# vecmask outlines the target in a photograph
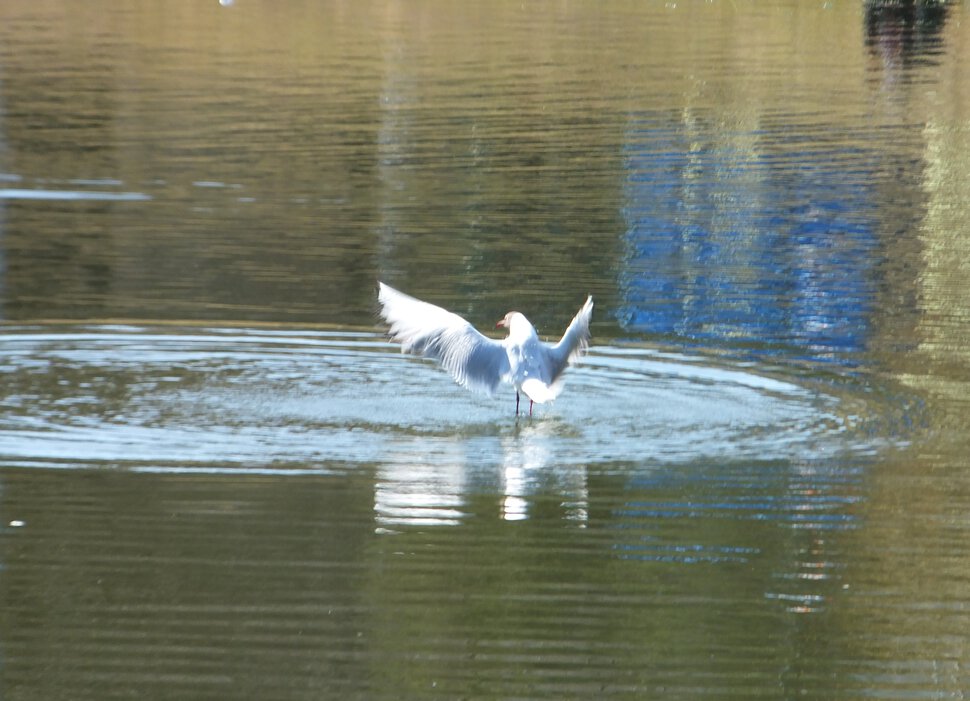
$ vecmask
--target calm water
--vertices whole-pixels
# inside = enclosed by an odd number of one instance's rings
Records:
[[[970,402],[970,189],[970,15],[961,4],[810,2],[256,2],[77,3],[6,0],[0,10],[0,695],[5,699],[211,698],[670,699],[963,699],[970,693]],[[460,312],[482,329],[516,307],[554,338],[590,292],[596,299],[593,348],[557,402],[516,420],[511,390],[491,399],[465,392],[433,365],[399,354],[376,325],[376,279]]]

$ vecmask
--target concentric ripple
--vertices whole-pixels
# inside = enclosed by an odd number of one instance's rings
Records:
[[[537,408],[535,417],[515,417],[512,390],[490,398],[466,392],[431,363],[401,354],[378,334],[363,332],[170,327],[45,325],[6,328],[0,348],[0,369],[5,387],[0,405],[0,464],[51,467],[100,467],[172,471],[335,471],[363,463],[483,466],[513,462],[534,467],[634,461],[684,461],[707,457],[785,459],[875,445],[880,432],[871,430],[880,408],[823,383],[773,377],[739,366],[712,364],[709,359],[620,346],[597,346],[581,365],[570,370],[565,394],[554,404]]]

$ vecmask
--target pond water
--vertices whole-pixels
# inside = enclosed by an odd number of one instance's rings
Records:
[[[0,694],[4,699],[69,698],[960,699],[970,692],[970,542],[969,405],[970,117],[970,17],[959,3],[614,2],[610,3],[286,2],[44,3],[9,0],[0,7]],[[516,418],[511,388],[490,398],[464,391],[433,363],[401,354],[377,323],[377,279],[457,312],[484,330],[514,307],[554,340],[587,295],[594,295],[593,345],[556,402]]]

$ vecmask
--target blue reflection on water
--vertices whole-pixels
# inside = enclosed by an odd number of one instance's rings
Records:
[[[871,274],[876,246],[874,223],[876,214],[871,184],[874,165],[866,150],[834,143],[822,128],[811,129],[800,144],[768,129],[724,133],[723,126],[701,124],[695,119],[671,125],[670,119],[650,117],[634,123],[627,144],[626,221],[627,253],[621,283],[624,300],[619,311],[621,325],[632,331],[772,350],[797,348],[814,359],[848,361],[851,354],[865,349],[873,289]]]

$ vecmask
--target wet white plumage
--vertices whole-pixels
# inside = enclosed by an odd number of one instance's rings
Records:
[[[458,383],[471,389],[491,394],[503,383],[511,384],[535,402],[542,403],[555,399],[562,390],[562,374],[566,367],[580,357],[587,348],[590,336],[589,329],[593,304],[591,295],[571,322],[558,343],[551,346],[540,341],[532,324],[520,312],[510,312],[496,325],[508,327],[509,336],[502,340],[492,340],[479,332],[461,317],[442,308],[407,295],[383,283],[379,283],[378,300],[381,306],[380,314],[389,325],[390,338],[402,344],[402,350],[439,361]]]

